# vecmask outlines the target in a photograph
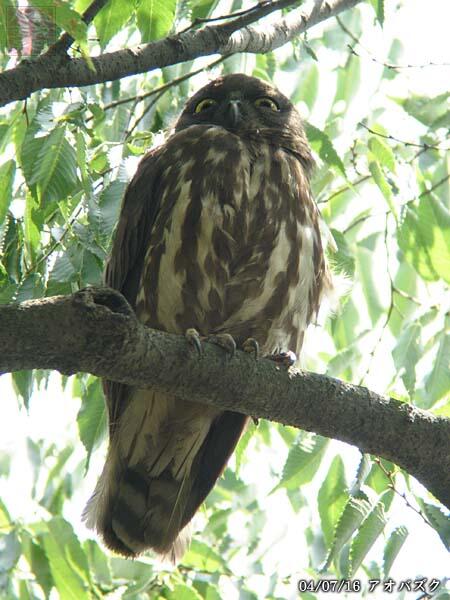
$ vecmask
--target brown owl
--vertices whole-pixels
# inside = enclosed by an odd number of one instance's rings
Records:
[[[239,346],[248,338],[255,338],[263,355],[292,350],[299,353],[307,326],[317,313],[322,295],[332,285],[320,235],[318,210],[311,196],[309,178],[313,161],[298,113],[289,100],[274,87],[258,79],[241,74],[232,74],[212,81],[189,99],[168,141],[145,156],[126,191],[104,282],[122,293],[134,309],[141,322],[150,327],[178,334],[194,327],[201,335],[231,334]],[[188,537],[184,529],[221,474],[246,424],[247,416],[153,392],[106,381],[104,386],[109,416],[110,444],[104,469],[83,514],[88,526],[97,529],[107,546],[120,554],[133,557],[150,548],[175,560],[184,553]]]

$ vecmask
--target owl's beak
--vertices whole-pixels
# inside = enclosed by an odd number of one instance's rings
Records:
[[[242,106],[240,100],[230,100],[227,106],[226,110],[226,114],[232,127],[236,127],[240,120],[242,120]]]

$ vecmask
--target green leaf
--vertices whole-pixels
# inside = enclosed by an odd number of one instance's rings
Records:
[[[384,0],[369,0],[372,5],[375,11],[377,20],[383,28],[384,22],[384,15],[385,17],[384,8]]]
[[[141,33],[141,42],[149,42],[164,37],[169,31],[172,25],[177,4],[177,0],[140,0],[136,10],[137,21],[138,27]]]
[[[26,203],[24,219],[24,229],[25,239],[30,255],[35,259],[40,243],[40,238],[39,215],[38,211],[39,205],[29,192],[26,196]]]
[[[422,355],[422,351],[420,343],[421,326],[417,323],[412,323],[406,327],[400,336],[392,354],[397,371],[401,374],[402,380],[411,399],[414,395],[416,383],[416,373],[415,368],[418,361]]]
[[[83,547],[88,559],[90,571],[92,574],[96,583],[100,585],[109,587],[113,585],[111,573],[111,567],[109,558],[94,540],[87,540],[83,543]]]
[[[365,496],[362,494],[358,497],[350,497],[345,506],[340,516],[335,529],[333,541],[328,553],[325,564],[321,570],[327,570],[344,545],[358,528],[369,513],[371,509],[371,505]]]
[[[388,169],[391,173],[396,173],[396,163],[393,151],[388,144],[378,137],[374,136],[371,136],[368,142],[369,148],[376,159],[379,163]]]
[[[45,552],[41,545],[34,540],[28,532],[24,531],[22,534],[23,553],[38,584],[39,584],[46,595],[47,598],[53,585],[54,587],[54,582],[51,574],[49,561]]]
[[[340,172],[346,178],[346,174],[344,165],[333,146],[332,142],[326,133],[320,130],[309,123],[305,123],[305,130],[309,141],[313,149],[326,164]]]
[[[441,278],[450,284],[450,270],[448,266],[450,262],[450,213],[434,195],[430,194],[420,199],[418,207],[408,205],[404,211],[398,238],[399,244],[406,258],[414,267],[419,274],[426,280],[435,281]]]
[[[94,20],[95,27],[99,38],[102,49],[106,46],[113,36],[123,29],[133,13],[134,9],[134,2],[124,2],[121,0],[109,0],[96,16]]]
[[[426,379],[425,387],[429,398],[429,404],[427,409],[450,392],[450,371],[449,367],[450,363],[450,318],[447,316],[445,330],[438,337],[440,340],[437,354],[431,372]]]
[[[441,127],[450,128],[450,112],[448,109],[448,103],[450,94],[447,92],[433,98],[425,96],[410,95],[405,99],[396,99],[397,103],[401,105],[406,112],[428,127],[435,129]]]
[[[372,464],[372,460],[368,454],[361,454],[361,459],[357,469],[356,477],[351,487],[350,491],[351,495],[357,495],[359,492],[361,487],[365,482],[371,470]]]
[[[390,570],[406,539],[409,533],[405,526],[400,526],[393,531],[389,537],[384,548],[383,563],[383,574],[385,579],[389,576]]]
[[[49,560],[50,568],[59,596],[61,600],[89,600],[89,571],[87,559],[76,536],[70,524],[61,517],[55,517],[47,523],[48,533],[42,536],[44,549]]]
[[[386,299],[381,296],[380,286],[373,269],[373,264],[375,253],[360,244],[357,248],[356,259],[357,257],[357,270],[359,279],[361,283],[369,314],[373,325],[375,325],[382,314],[386,309],[383,303]]]
[[[450,512],[445,512],[438,507],[430,504],[416,497],[416,499],[420,505],[425,515],[438,534],[447,550],[450,550]]]
[[[190,587],[186,585],[182,584],[177,584],[172,591],[168,592],[167,598],[170,600],[202,600],[203,596],[200,595],[194,587]]]
[[[289,451],[283,470],[280,483],[270,492],[272,493],[281,488],[294,489],[310,481],[315,475],[323,457],[329,442],[328,439],[318,435],[305,433],[301,435],[299,440]]]
[[[380,190],[382,194],[385,199],[390,210],[397,220],[397,208],[395,205],[391,188],[382,171],[378,162],[371,160],[368,166],[374,180],[376,184]]]
[[[14,160],[8,160],[0,166],[0,180],[2,183],[0,187],[0,225],[2,225],[4,221],[12,199],[12,188],[14,180],[16,166]]]
[[[345,576],[354,576],[370,549],[383,531],[386,524],[386,520],[383,502],[380,500],[373,508],[364,520],[359,528],[358,532],[352,542],[350,549],[350,572],[345,574]]]
[[[0,574],[10,571],[16,564],[21,554],[21,545],[14,530],[5,535],[0,535]]]
[[[21,370],[23,371],[17,371],[11,374],[14,389],[17,395],[20,395],[22,398],[26,408],[28,409],[30,400],[33,390],[33,371]]]
[[[190,567],[211,573],[231,573],[224,559],[206,544],[198,540],[194,539],[191,544],[188,552],[184,556],[181,564],[186,567]]]
[[[337,251],[329,254],[329,262],[333,265],[333,270],[338,273],[343,273],[352,279],[355,269],[355,261],[354,254],[345,237],[341,232],[335,229],[330,229],[337,246]]]
[[[0,3],[0,52],[9,51],[13,49],[17,50],[19,53],[22,49],[22,34],[18,23],[17,12],[18,14],[16,3],[11,0],[2,0]]]
[[[345,476],[345,471],[343,462],[340,456],[336,456],[333,461],[318,493],[318,507],[321,520],[322,531],[324,535],[326,544],[329,546],[332,541],[335,528],[341,514],[348,498],[348,494]]]
[[[60,126],[56,128],[45,138],[45,142],[39,151],[34,163],[33,174],[29,183],[31,185],[37,185],[41,205],[47,204],[55,200],[61,200],[74,191],[74,189],[78,181],[77,176],[76,154],[74,149],[67,139],[67,132],[65,127]]]
[[[30,0],[30,4],[34,6],[38,11],[46,16],[51,22],[55,23],[63,30],[68,33],[78,42],[87,40],[87,26],[82,19],[80,14],[71,8],[68,3],[61,0],[53,0],[50,5],[46,5],[39,0]],[[54,40],[48,40],[49,42]]]
[[[77,419],[78,429],[80,438],[87,452],[86,471],[88,470],[91,456],[93,451],[104,438],[106,433],[107,426],[106,411],[105,403],[100,380],[89,376],[87,385],[83,395],[83,402],[78,414]]]

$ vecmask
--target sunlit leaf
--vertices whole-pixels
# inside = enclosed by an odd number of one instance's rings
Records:
[[[135,8],[134,2],[124,2],[121,0],[109,0],[96,16],[94,20],[95,27],[99,38],[101,47],[104,49],[113,36],[120,32],[130,18]]]
[[[416,381],[416,374],[415,367],[422,354],[421,350],[420,339],[421,327],[416,323],[412,323],[402,332],[392,353],[395,365],[398,370],[401,374],[402,380],[411,398],[414,394]]]
[[[450,213],[432,193],[420,199],[418,207],[408,205],[404,211],[399,232],[399,244],[404,253],[406,258],[423,278],[432,281],[442,278],[450,284],[450,270],[448,266],[450,262]]]
[[[77,420],[79,435],[87,453],[86,470],[88,470],[91,456],[94,449],[104,439],[107,424],[105,403],[100,380],[98,378],[90,377],[83,394],[83,403],[78,414]]]
[[[308,139],[312,147],[326,164],[336,169],[345,177],[346,175],[344,164],[334,148],[332,143],[327,134],[309,123],[305,123],[305,128]]]
[[[409,532],[403,525],[393,530],[386,543],[383,558],[383,574],[386,579],[388,577],[392,566],[402,547],[405,542]]]
[[[355,574],[370,549],[383,531],[386,524],[386,517],[383,502],[379,501],[372,509],[366,517],[359,528],[358,532],[352,542],[350,550],[350,572],[344,575],[351,576]]]
[[[140,0],[137,7],[136,12],[138,26],[141,33],[142,42],[148,42],[162,37],[168,33],[171,27],[174,18],[177,0]]]
[[[15,173],[15,162],[12,160],[8,160],[0,166],[0,180],[2,183],[0,187],[0,226],[4,221],[12,199],[12,189]]]
[[[336,456],[333,461],[319,491],[318,498],[318,505],[321,521],[322,529],[327,545],[331,543],[336,525],[348,498],[348,494],[345,476],[344,465],[340,456]]]

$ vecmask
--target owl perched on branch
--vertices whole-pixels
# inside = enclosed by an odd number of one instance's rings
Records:
[[[299,354],[306,328],[317,313],[321,298],[332,286],[321,239],[318,210],[311,196],[309,178],[313,162],[299,115],[289,100],[269,83],[239,73],[213,80],[189,99],[171,135],[163,145],[146,154],[126,191],[104,282],[123,293],[145,326],[180,334],[194,327],[202,336],[230,334],[240,347],[248,337],[256,340],[262,354],[272,354],[291,350]],[[98,530],[107,546],[122,555],[134,557],[148,548],[177,560],[184,552],[188,536],[183,531],[220,476],[248,420],[244,415],[182,400],[147,389],[139,389],[107,381],[104,386],[109,415],[110,442],[106,464],[84,514],[87,525]]]

